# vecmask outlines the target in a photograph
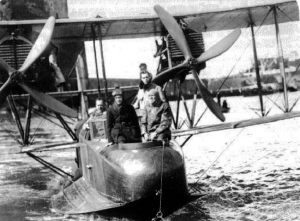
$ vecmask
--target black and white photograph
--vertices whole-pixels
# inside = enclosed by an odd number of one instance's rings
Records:
[[[300,41],[299,4],[298,0],[115,0],[0,0],[0,221],[300,221]]]

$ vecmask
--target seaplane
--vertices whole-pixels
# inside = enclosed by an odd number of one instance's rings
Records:
[[[280,1],[266,5],[257,5],[252,8],[236,8],[224,11],[221,17],[226,14],[239,16],[248,18],[239,23],[235,23],[224,28],[230,29],[234,27],[234,31],[206,51],[196,54],[191,46],[193,31],[186,27],[193,23],[195,30],[204,28],[197,22],[203,20],[207,30],[209,27],[209,19],[216,13],[210,12],[194,15],[172,15],[159,5],[153,6],[157,16],[129,19],[111,19],[100,18],[76,21],[55,21],[54,17],[49,18],[30,51],[22,66],[17,71],[4,60],[0,58],[0,68],[6,72],[8,77],[5,83],[0,87],[0,107],[8,100],[12,110],[23,141],[21,151],[46,166],[53,171],[66,174],[62,170],[34,155],[34,151],[42,151],[58,145],[54,144],[43,146],[29,146],[30,124],[30,116],[32,109],[32,98],[48,110],[53,112],[73,139],[76,147],[76,161],[80,175],[75,178],[71,174],[71,185],[61,189],[59,193],[52,197],[53,210],[59,213],[70,214],[77,214],[97,212],[112,216],[116,213],[132,216],[129,211],[133,210],[144,218],[145,210],[148,217],[155,217],[154,220],[161,220],[172,211],[198,197],[189,193],[182,148],[191,137],[197,134],[228,129],[232,129],[267,123],[296,117],[300,117],[300,112],[289,112],[288,106],[285,107],[286,113],[274,116],[266,116],[262,107],[262,114],[260,118],[207,126],[197,126],[198,122],[195,118],[197,94],[194,99],[191,113],[189,112],[183,97],[179,95],[176,115],[173,119],[174,127],[172,134],[173,139],[166,143],[158,141],[142,143],[129,143],[107,146],[107,133],[97,133],[97,125],[101,125],[105,128],[105,119],[97,118],[90,121],[90,131],[83,130],[82,124],[76,127],[76,132],[72,130],[62,116],[73,118],[79,117],[77,111],[60,102],[54,98],[64,94],[61,92],[45,93],[38,90],[26,80],[26,71],[45,50],[50,41],[62,33],[64,28],[71,26],[81,29],[83,34],[90,33],[97,36],[101,44],[103,37],[111,38],[118,34],[112,31],[123,31],[123,35],[127,35],[126,30],[118,28],[126,24],[126,28],[133,30],[139,25],[140,36],[147,36],[150,28],[154,34],[163,33],[174,43],[184,59],[173,67],[170,61],[169,66],[154,77],[152,82],[166,89],[170,80],[178,79],[181,85],[188,75],[192,76],[197,91],[211,112],[221,121],[225,122],[225,116],[202,80],[199,73],[205,62],[218,56],[229,50],[241,34],[240,28],[250,25],[253,30],[254,20],[252,13],[263,14],[273,12],[277,19],[277,10],[288,11],[295,11],[296,1]],[[19,95],[13,95],[9,92],[16,84],[29,94],[22,96],[28,99],[27,110],[26,131],[23,130],[13,99]],[[105,90],[100,90],[99,84],[97,89],[92,91],[82,90],[65,94],[80,96],[83,104],[87,94],[97,93],[108,102],[110,90],[107,88],[104,64],[103,71]],[[182,129],[178,121],[179,111],[179,103],[181,98],[185,107],[188,123],[187,129]],[[185,141],[181,144],[175,141],[175,137],[186,137]],[[15,21],[2,26],[16,25]],[[255,51],[255,42],[253,34],[253,47]],[[76,37],[77,32],[69,32],[76,35],[68,37]],[[263,20],[260,15],[256,22]],[[287,22],[284,17],[281,22]],[[151,29],[154,23],[155,31]],[[278,25],[276,18],[274,25]],[[171,52],[167,46],[167,53]],[[295,17],[300,16],[295,12]],[[168,60],[172,57],[169,53]],[[259,81],[259,72],[257,77]]]

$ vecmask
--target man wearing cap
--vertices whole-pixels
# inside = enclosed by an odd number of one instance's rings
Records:
[[[150,90],[154,89],[158,91],[159,92],[160,100],[164,101],[165,103],[166,99],[161,87],[151,82],[152,80],[152,75],[147,71],[145,71],[140,73],[141,81],[139,86],[139,90],[137,96],[137,98],[133,105],[134,108],[137,109],[144,109],[146,105],[148,102],[148,95]]]
[[[167,140],[171,139],[171,133],[170,129],[171,123],[171,111],[169,106],[166,102],[162,102],[160,98],[159,93],[156,89],[151,89],[148,94],[149,102],[145,107],[145,113],[142,117],[141,122],[142,126],[141,127],[141,131],[143,139],[143,141],[163,140]]]
[[[109,145],[113,143],[121,143],[140,142],[141,136],[140,129],[137,116],[135,111],[133,107],[125,102],[123,97],[123,93],[121,89],[117,88],[111,93],[114,97],[114,102],[112,106],[110,106],[107,112],[107,121],[108,139]]]

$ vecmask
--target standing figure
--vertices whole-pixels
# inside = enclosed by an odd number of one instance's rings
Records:
[[[139,66],[140,70],[140,72],[147,71],[147,65],[145,63],[141,63]]]
[[[148,72],[149,75],[152,79],[153,77],[153,75],[147,70],[147,66],[146,63],[142,63],[139,65],[140,71],[140,76],[141,74],[141,73]],[[141,88],[141,84],[144,82],[140,82],[140,86]]]
[[[134,108],[137,109],[144,109],[146,105],[148,102],[148,95],[150,90],[153,89],[157,90],[159,93],[160,98],[164,103],[166,100],[166,99],[161,87],[151,82],[152,80],[152,75],[147,71],[145,71],[140,73],[141,80],[140,84],[139,88],[140,87],[138,92],[136,101],[133,104]]]
[[[171,139],[171,133],[170,128],[172,120],[171,115],[171,111],[169,106],[166,102],[162,102],[160,98],[159,93],[157,90],[153,89],[151,90],[150,90],[148,95],[149,99],[149,103],[145,106],[145,112],[141,120],[141,131],[143,139],[143,141],[163,140],[167,140]]]
[[[7,21],[11,20],[12,11],[10,3],[10,1],[6,0],[1,0],[0,3],[0,20],[2,21],[6,20]]]
[[[107,112],[107,121],[108,141],[110,146],[113,143],[121,143],[140,142],[141,134],[137,115],[132,105],[127,104],[124,99],[122,89],[116,88],[112,94],[114,97],[114,102],[112,106],[110,106]]]
[[[223,108],[227,109],[228,107],[227,101],[225,100],[224,100],[222,105],[222,109]]]
[[[50,44],[54,46],[53,47],[50,52],[49,59],[49,63],[53,70],[54,71],[55,85],[56,86],[58,91],[63,91],[63,88],[65,84],[65,78],[59,67],[57,63],[58,47],[52,44],[52,43]]]
[[[40,68],[44,68],[44,69],[48,71],[51,70],[52,72],[52,77],[54,80],[54,85],[56,88],[58,92],[62,92],[66,83],[65,77],[64,76],[61,70],[58,65],[57,60],[58,62],[57,56],[58,58],[58,48],[54,43],[50,42],[47,46],[45,50],[39,58],[40,66],[39,64]],[[34,31],[29,34],[28,39],[34,44],[38,38],[40,33]],[[38,76],[38,81],[42,81],[43,78],[48,79],[49,79],[48,76]],[[38,75],[44,75],[40,73],[44,73],[43,69],[40,69]],[[47,82],[43,83],[47,85],[44,86],[50,86],[48,85],[49,83],[47,79]]]

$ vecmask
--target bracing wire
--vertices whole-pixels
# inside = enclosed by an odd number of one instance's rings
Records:
[[[244,131],[245,127],[241,129],[237,135],[226,147],[218,156],[209,166],[202,174],[197,180],[196,183],[198,183],[200,179],[204,176],[211,167],[216,163],[226,150],[228,150],[228,149],[239,136],[243,131]]]
[[[36,133],[41,127],[45,119],[46,118],[42,118],[38,126],[35,130],[34,134],[33,134],[29,143],[32,144],[34,142]]]

